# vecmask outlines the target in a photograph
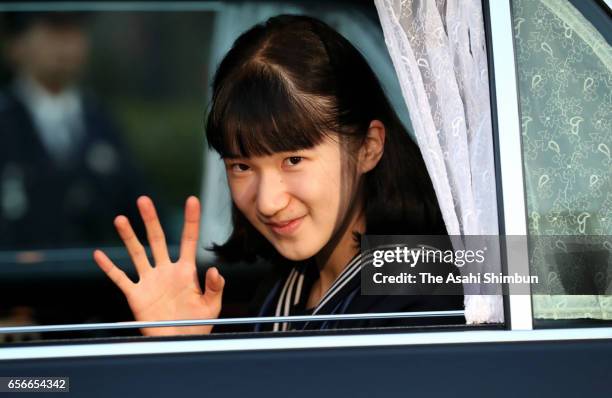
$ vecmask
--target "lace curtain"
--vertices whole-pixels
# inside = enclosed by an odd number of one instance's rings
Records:
[[[388,49],[394,64],[416,137],[433,182],[449,235],[498,235],[497,211],[487,63],[481,0],[375,0]],[[482,295],[466,295],[465,302],[466,319],[468,323],[503,322],[502,296]],[[499,262],[489,265],[488,271],[499,272]]]
[[[612,261],[610,257],[612,228],[612,48],[583,15],[566,0],[513,0],[513,18],[518,71],[529,229],[529,235],[570,235],[600,240],[608,251],[607,264],[603,264],[601,278],[605,279],[606,295],[573,295],[559,282],[568,279],[558,263],[546,264],[543,260],[546,248],[534,244],[530,265],[556,290],[568,295],[533,295],[534,317],[542,319],[562,319],[583,318],[612,319]]]

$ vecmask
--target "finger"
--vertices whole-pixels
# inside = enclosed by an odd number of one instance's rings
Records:
[[[134,284],[132,282],[122,270],[115,266],[105,253],[100,250],[95,250],[93,254],[93,258],[98,265],[107,275],[119,288],[123,293],[127,295],[127,293],[131,288]]]
[[[130,224],[128,219],[124,216],[117,216],[115,220],[114,224],[135,266],[139,276],[141,276],[152,268],[147,257],[145,249],[139,241]]]
[[[225,280],[220,274],[216,267],[212,267],[207,270],[206,274],[205,285],[205,292],[203,296],[204,301],[209,305],[220,304],[222,297],[223,290],[225,285]]]
[[[198,199],[194,196],[190,196],[187,200],[185,206],[184,226],[182,235],[180,251],[180,256],[181,260],[195,262],[199,235],[200,213],[200,204]]]
[[[165,264],[170,262],[165,236],[152,200],[146,196],[142,196],[137,199],[137,204],[147,232],[148,241],[151,248],[152,254],[156,264]]]

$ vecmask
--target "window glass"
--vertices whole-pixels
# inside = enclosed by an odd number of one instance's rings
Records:
[[[172,255],[178,251],[184,200],[189,195],[199,193],[203,162],[202,113],[208,76],[207,68],[213,12],[205,10],[194,12],[97,12],[80,11],[57,13],[45,10],[38,12],[0,12],[3,57],[1,61],[0,134],[2,141],[0,152],[0,281],[3,300],[0,309],[0,324],[4,326],[88,323],[130,320],[131,316],[123,296],[92,261],[92,249],[103,248],[132,278],[135,274],[113,226],[113,217],[122,213],[131,219],[138,235],[144,234],[135,203],[138,195],[147,194],[155,200]],[[96,331],[88,334],[101,336],[125,333]],[[55,334],[50,337],[61,337],[69,334]],[[31,76],[39,76],[41,84]]]
[[[589,2],[512,0],[512,5],[519,90],[529,234],[531,238],[530,262],[532,269],[546,284],[551,294],[534,294],[532,303],[535,325],[547,325],[546,320],[575,319],[612,320],[612,198],[612,133],[612,51],[609,40],[610,18],[597,2]],[[544,235],[557,237],[553,239],[537,239]]]
[[[214,264],[226,282],[220,318],[265,315],[283,315],[292,306],[300,307],[288,315],[311,315],[314,311],[308,289],[318,288],[314,267],[279,270],[268,261],[219,261],[205,248],[224,242],[231,232],[231,204],[225,172],[249,171],[268,164],[221,164],[216,153],[205,151],[204,121],[210,106],[214,73],[238,36],[253,25],[278,14],[304,14],[318,17],[345,36],[365,57],[394,108],[406,137],[411,131],[410,122],[374,6],[368,2],[254,2],[250,3],[214,2],[190,3],[191,10],[177,9],[170,3],[142,3],[133,11],[100,10],[92,11],[85,2],[70,11],[54,12],[54,2],[41,5],[39,11],[0,11],[3,58],[0,62],[0,138],[2,142],[0,153],[0,326],[24,326],[132,321],[134,317],[123,293],[92,260],[93,250],[99,248],[135,283],[141,271],[132,262],[113,226],[115,216],[122,213],[130,220],[151,261],[160,254],[148,247],[145,230],[135,200],[144,193],[152,198],[165,234],[170,259],[177,260],[186,248],[182,244],[185,199],[192,194],[202,199],[202,224],[199,242],[188,249],[198,253],[193,274],[174,275],[207,287],[206,274]],[[454,310],[455,315],[413,321],[414,325],[451,324],[464,326],[462,294],[447,295],[423,300],[398,297],[385,298],[379,312],[406,312],[405,302],[414,302],[413,311]],[[138,330],[97,328],[82,332],[64,332],[0,335],[0,342],[54,338],[129,336],[140,335]],[[322,295],[318,305],[332,306],[331,313],[345,310],[345,301],[335,301],[333,294],[347,288],[358,289],[339,278],[329,297]],[[269,313],[258,312],[273,291],[285,300],[267,308]],[[215,332],[253,330],[253,325],[215,326]],[[280,322],[257,330],[291,330],[295,325]],[[337,188],[325,173],[318,173],[315,182]],[[294,156],[282,160],[283,170],[302,162]],[[289,234],[286,225],[275,225],[277,234]],[[384,321],[366,323],[356,320],[352,325],[384,325]],[[236,254],[242,249],[229,247],[225,254]],[[142,295],[127,297],[130,305]],[[221,175],[210,169],[222,165]],[[326,207],[329,203],[321,200],[315,206]],[[285,221],[276,217],[267,225]],[[330,192],[318,190],[321,199]],[[324,222],[336,229],[332,219]],[[143,294],[153,290],[142,287]],[[204,312],[200,318],[213,316]]]

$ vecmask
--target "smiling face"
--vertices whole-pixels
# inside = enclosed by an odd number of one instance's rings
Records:
[[[289,152],[280,152],[265,156],[255,156],[247,158],[224,158],[230,190],[234,203],[249,221],[276,249],[284,257],[294,261],[304,260],[317,254],[329,243],[344,223],[351,207],[356,205],[356,185],[346,158],[346,154],[336,136],[328,136],[312,148]]]

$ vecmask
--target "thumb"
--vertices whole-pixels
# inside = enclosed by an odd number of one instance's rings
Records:
[[[222,294],[225,284],[225,279],[221,275],[216,267],[212,267],[207,270],[205,280],[205,286],[204,299],[212,304],[214,301],[221,300]]]

